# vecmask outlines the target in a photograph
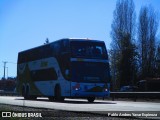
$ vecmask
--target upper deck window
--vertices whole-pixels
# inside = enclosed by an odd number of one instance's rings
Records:
[[[71,51],[72,57],[87,58],[103,59],[108,59],[107,54],[106,48],[104,43],[103,42],[91,41],[71,41]]]

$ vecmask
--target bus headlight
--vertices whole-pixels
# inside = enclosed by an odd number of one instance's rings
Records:
[[[106,88],[103,90],[106,92],[109,90]]]
[[[107,85],[104,85],[103,87],[103,91],[106,92],[109,90]]]
[[[80,90],[80,88],[75,88],[76,91]]]

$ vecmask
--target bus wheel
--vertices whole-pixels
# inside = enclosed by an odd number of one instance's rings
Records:
[[[88,102],[93,103],[95,99],[95,97],[91,97],[87,98]]]
[[[24,97],[24,99],[29,99],[29,90],[27,85]]]
[[[25,86],[23,86],[22,89],[22,95],[24,98],[25,94]]]
[[[31,99],[31,96],[29,94],[29,87],[27,85],[25,94],[24,99],[28,99],[27,100]]]
[[[55,91],[55,101],[64,101],[64,97],[61,96],[61,91],[60,87],[56,86]]]
[[[55,98],[53,97],[48,97],[49,99],[49,101],[54,101]]]
[[[36,100],[37,98],[37,97],[33,95],[28,97],[32,100]]]

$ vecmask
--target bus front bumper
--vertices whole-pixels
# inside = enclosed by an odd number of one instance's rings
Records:
[[[109,91],[107,92],[91,92],[77,91],[72,91],[72,92],[71,96],[74,97],[109,97],[110,96],[110,92]]]

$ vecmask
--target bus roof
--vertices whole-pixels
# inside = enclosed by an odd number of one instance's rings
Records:
[[[70,41],[89,41],[100,42],[104,42],[100,40],[96,40],[88,38],[63,38],[65,39],[60,39],[62,40],[66,39]]]
[[[35,47],[25,50],[18,52],[21,53],[22,53],[33,49],[45,46],[52,44],[52,43],[64,40],[75,41],[88,41],[99,42],[103,42],[105,41],[91,39],[87,38],[61,38],[63,39],[56,40],[52,42],[42,45]]]

